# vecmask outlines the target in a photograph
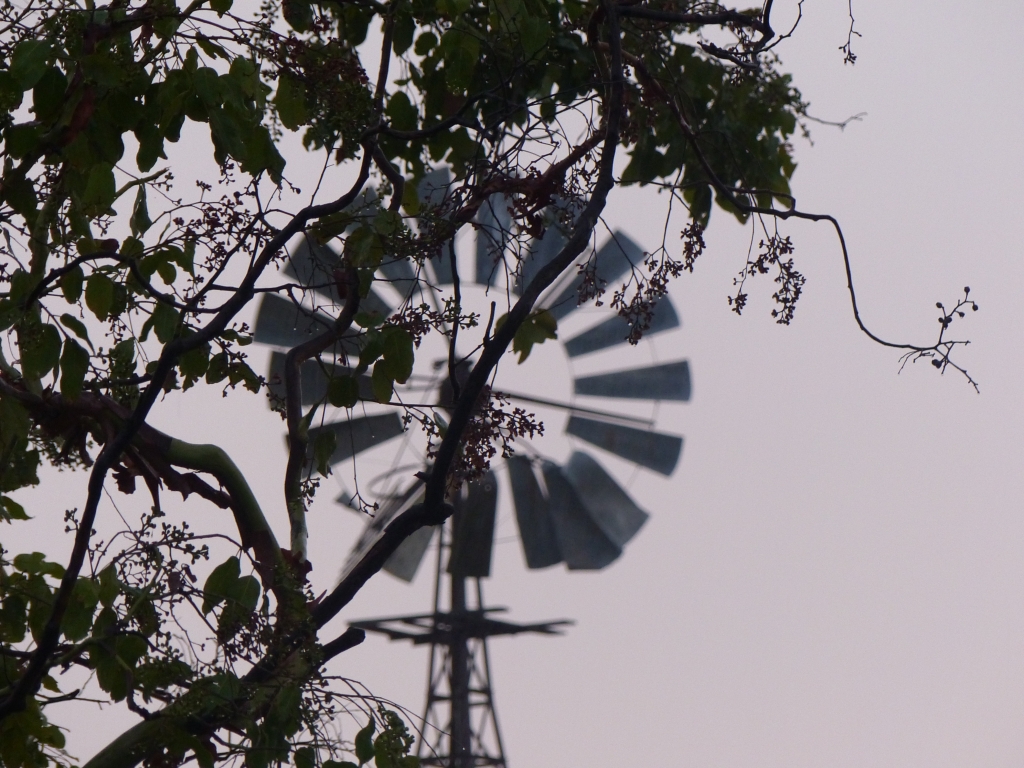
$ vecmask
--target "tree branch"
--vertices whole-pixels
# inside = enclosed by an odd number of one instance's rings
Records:
[[[342,210],[353,202],[368,178],[372,149],[366,146],[360,173],[353,187],[345,194],[330,203],[304,207],[265,245],[248,271],[239,288],[207,326],[186,338],[178,338],[165,345],[154,372],[154,379],[141,393],[136,407],[116,438],[106,444],[94,464],[89,478],[87,498],[66,570],[56,594],[50,615],[41,633],[33,657],[12,693],[0,703],[0,720],[11,713],[24,709],[28,697],[34,695],[47,671],[49,658],[59,641],[62,622],[86,554],[107,473],[115,466],[124,450],[134,439],[160,394],[164,382],[182,355],[205,344],[224,331],[237,314],[252,299],[256,281],[289,239],[303,229],[308,221]]]
[[[424,503],[414,505],[394,519],[384,530],[379,538],[339,584],[312,608],[311,616],[316,628],[321,628],[344,608],[372,576],[377,573],[402,542],[422,527],[441,524],[454,513],[454,507],[442,501],[439,505],[433,507]]]
[[[308,438],[308,423],[301,415],[301,364],[306,360],[321,353],[335,343],[350,329],[360,303],[359,275],[356,269],[347,266],[344,276],[344,285],[347,294],[343,308],[332,328],[312,339],[290,350],[285,357],[284,375],[289,452],[285,475],[284,492],[290,523],[290,544],[292,555],[300,562],[306,560],[306,540],[305,505],[302,495],[301,478],[303,469],[307,464]],[[315,413],[316,407],[308,415]]]
[[[613,169],[616,152],[620,138],[619,129],[623,108],[623,77],[620,32],[616,7],[609,2],[605,2],[612,61],[608,91],[605,99],[606,121],[598,177],[592,196],[576,223],[575,231],[558,254],[535,275],[509,313],[506,320],[494,335],[466,380],[461,397],[455,405],[447,431],[438,448],[432,473],[426,485],[424,503],[428,510],[441,510],[448,486],[448,475],[477,402],[492,372],[511,343],[516,332],[529,315],[540,294],[571,265],[587,245],[614,184]]]

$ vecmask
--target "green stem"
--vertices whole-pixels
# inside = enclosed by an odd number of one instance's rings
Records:
[[[257,561],[276,569],[284,565],[281,551],[273,532],[257,500],[243,474],[225,451],[218,446],[210,444],[192,444],[171,437],[164,454],[168,461],[176,466],[208,473],[217,478],[232,499],[231,505],[242,540],[242,544],[255,550]],[[274,574],[262,574],[266,577]]]

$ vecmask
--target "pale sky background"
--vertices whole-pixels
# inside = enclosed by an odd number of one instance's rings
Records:
[[[794,187],[801,209],[836,214],[847,235],[864,319],[878,334],[896,340],[930,342],[938,331],[936,301],[953,302],[966,284],[982,309],[957,330],[974,342],[958,356],[981,385],[980,396],[959,376],[919,363],[898,375],[898,354],[875,345],[857,331],[851,316],[838,244],[825,224],[787,223],[807,285],[791,328],[776,327],[768,315],[773,285],[768,277],[748,283],[752,303],[742,319],[724,301],[745,258],[749,232],[714,211],[705,257],[671,292],[684,324],[608,368],[688,357],[695,393],[690,403],[661,405],[657,428],[686,435],[683,459],[671,480],[602,458],[652,517],[618,562],[599,574],[525,571],[508,507],[501,507],[495,573],[486,586],[488,600],[524,621],[570,617],[578,623],[562,637],[498,639],[490,643],[493,681],[510,766],[648,764],[734,768],[1020,766],[1024,761],[1024,525],[1021,512],[1022,344],[1020,229],[1024,64],[1018,37],[1024,18],[1020,3],[855,2],[857,65],[844,65],[838,47],[846,40],[846,0],[807,0],[802,24],[780,55],[819,118],[868,114],[843,132],[816,127],[813,147],[798,139]],[[283,534],[275,420],[256,398],[214,398],[202,419],[193,420],[170,399],[155,410],[154,423],[186,439],[221,443],[247,472]],[[418,712],[426,689],[426,651],[371,638],[330,667]],[[356,516],[332,506],[326,493],[311,513],[313,576],[326,588],[361,525]],[[366,588],[343,615],[346,620],[427,610],[432,586],[425,570],[411,587],[382,574]],[[607,219],[649,248],[657,245],[659,200],[646,190],[615,194]],[[73,752],[85,759],[126,721],[112,713],[99,718],[69,708]],[[553,344],[537,355],[554,394],[568,394],[567,360]],[[549,449],[567,455],[571,444],[555,438]],[[777,8],[779,30],[793,3]]]

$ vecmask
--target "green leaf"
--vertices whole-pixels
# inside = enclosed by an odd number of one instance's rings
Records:
[[[399,13],[396,18],[394,24],[392,42],[393,50],[396,55],[400,56],[412,46],[413,39],[416,29],[416,22],[410,14],[406,13]]]
[[[382,356],[384,351],[384,343],[382,335],[377,332],[368,332],[366,342],[361,350],[357,369],[357,373],[365,372],[369,367],[372,364]]]
[[[147,259],[152,259],[148,274],[152,274],[153,271],[159,271],[156,266],[162,263],[172,263],[177,265],[181,269],[191,275],[194,275],[194,247],[182,249],[175,246],[167,246],[152,254]]]
[[[371,380],[374,397],[379,403],[389,403],[392,397],[395,379],[386,360],[381,360],[376,363],[373,370]]]
[[[202,612],[207,615],[218,605],[232,595],[236,583],[239,579],[240,565],[238,558],[233,556],[215,568],[205,582],[203,590],[204,597]]]
[[[400,230],[403,224],[401,216],[397,212],[388,210],[381,210],[374,218],[372,226],[378,234],[386,236],[391,235]]]
[[[35,187],[31,180],[18,174],[8,174],[9,178],[5,178],[2,192],[3,196],[15,211],[30,220],[35,213],[38,203]]]
[[[57,118],[66,101],[65,97],[68,84],[67,78],[63,72],[56,67],[49,67],[35,85],[33,92],[33,111],[39,121],[49,122]]]
[[[42,133],[39,125],[11,125],[4,133],[6,149],[13,158],[20,159],[28,156],[37,149]]]
[[[372,717],[367,725],[357,733],[354,744],[356,756],[361,766],[374,757],[373,736],[376,729],[376,724]]]
[[[210,0],[210,8],[221,16],[230,10],[233,4],[233,0]]]
[[[325,477],[329,476],[331,472],[330,465],[330,461],[336,448],[337,440],[335,432],[329,429],[325,429],[318,432],[314,441],[313,448],[314,463],[319,474]]]
[[[121,585],[117,577],[117,573],[114,565],[111,564],[101,570],[97,577],[99,585],[98,597],[103,606],[110,608],[120,591]]]
[[[409,131],[414,130],[418,127],[418,111],[404,91],[398,91],[389,98],[386,112],[392,127],[397,130]]]
[[[31,378],[40,378],[58,365],[61,352],[61,334],[54,325],[44,325],[30,332],[26,332],[22,337],[21,361],[24,374]]]
[[[0,496],[0,520],[7,522],[15,520],[26,520],[31,519],[25,511],[23,506],[16,502],[8,496]],[[2,620],[0,620],[0,624],[3,624]]]
[[[315,768],[315,751],[310,747],[302,747],[293,751],[293,761],[295,768]]]
[[[547,20],[538,16],[526,15],[518,20],[521,41],[527,58],[535,57],[545,46],[551,35],[550,25]]]
[[[253,741],[258,744],[260,739],[264,739],[264,754],[275,741],[283,747],[281,756],[282,760],[287,754],[288,747],[285,738],[295,733],[303,725],[302,689],[298,684],[289,682],[281,686],[260,728],[260,734],[253,733]]]
[[[61,377],[60,382],[60,389],[63,396],[72,400],[76,400],[82,392],[85,377],[88,371],[90,357],[88,352],[73,339],[69,338],[65,340],[62,354],[60,360]]]
[[[148,210],[146,189],[145,184],[141,184],[137,192],[130,223],[132,233],[137,236],[144,234],[152,225]]]
[[[158,261],[156,270],[163,282],[168,286],[173,286],[177,276],[177,272],[173,264],[166,261]]]
[[[375,750],[374,761],[376,768],[396,768],[390,741],[386,732],[379,735],[375,741]]]
[[[325,760],[322,764],[322,768],[359,768],[356,764],[350,761],[343,761]]]
[[[101,644],[89,645],[89,662],[95,666],[97,679],[101,688],[109,693],[114,702],[124,700],[127,696],[133,668],[148,649],[148,644],[145,638],[134,635],[120,635]],[[99,625],[104,614],[110,610],[105,608],[97,619],[95,625]]]
[[[354,376],[336,376],[329,381],[327,395],[328,400],[332,406],[340,408],[353,408],[359,400],[359,386],[358,379]]]
[[[227,51],[221,46],[201,33],[196,33],[196,41],[202,51],[212,58],[216,59],[218,58],[229,59],[231,58]]]
[[[94,53],[84,56],[81,61],[83,70],[87,78],[107,89],[117,89],[126,79],[126,73],[123,66],[108,52],[101,49]]]
[[[185,379],[182,389],[188,389],[200,378],[206,374],[209,368],[211,347],[208,343],[186,353],[180,358],[179,367]]]
[[[95,272],[86,280],[85,293],[85,299],[86,305],[95,316],[101,321],[106,320],[110,313],[114,298],[114,282],[103,273]]]
[[[378,312],[367,312],[363,311],[357,313],[354,319],[355,324],[362,328],[371,329],[379,328],[384,322],[385,318]]]
[[[116,377],[126,377],[134,373],[135,367],[136,340],[130,336],[115,344],[110,351],[109,355],[111,363],[111,372]]]
[[[228,377],[229,373],[229,364],[228,357],[226,353],[221,352],[211,358],[208,368],[205,375],[205,379],[208,384],[213,384],[218,383]]]
[[[156,333],[157,337],[160,342],[165,344],[173,339],[179,323],[179,314],[174,308],[162,303],[157,303],[151,316],[152,326]]]
[[[285,19],[292,28],[299,32],[303,32],[309,29],[313,22],[313,14],[310,0],[291,0],[283,5],[283,14]]]
[[[76,336],[92,346],[86,327],[77,317],[67,313],[60,315],[60,321],[67,329],[72,331]]]
[[[116,197],[116,183],[112,165],[108,163],[95,163],[89,172],[85,188],[82,194],[82,204],[87,213],[94,216],[105,213],[109,210]]]
[[[121,255],[129,258],[136,259],[144,253],[145,247],[142,241],[134,236],[128,236],[121,244],[119,251]]]
[[[164,150],[164,141],[165,137],[159,126],[143,120],[133,129],[139,145],[136,157],[136,161],[140,171],[147,172],[155,165],[158,159],[167,159]]]
[[[71,598],[62,621],[62,630],[65,637],[73,642],[85,638],[92,627],[94,614],[99,600],[99,585],[91,579],[80,577],[76,582]]]
[[[255,609],[259,601],[261,590],[259,580],[254,576],[250,575],[246,575],[239,578],[235,583],[231,597],[235,604],[241,608],[246,614],[251,614]]]
[[[425,56],[431,52],[438,44],[438,39],[434,33],[430,31],[425,31],[417,39],[415,44],[414,51],[418,56]]]
[[[287,73],[282,72],[278,81],[278,88],[274,100],[282,124],[288,129],[294,131],[306,124],[308,119],[306,108],[306,94],[304,84]]]
[[[480,58],[480,44],[477,38],[464,29],[453,27],[443,34],[441,40],[441,49],[443,54],[445,78],[447,84],[454,93],[464,93],[471,85],[476,66]]]
[[[11,57],[9,71],[19,86],[24,90],[31,89],[43,76],[46,71],[47,61],[52,53],[49,41],[44,38],[27,37],[18,43]]]
[[[528,357],[534,345],[542,343],[548,339],[557,339],[557,321],[555,317],[550,311],[544,309],[533,312],[523,323],[516,332],[513,341],[513,352],[519,353],[518,363],[522,364]],[[500,329],[507,318],[505,314],[496,323],[495,330]]]
[[[345,252],[352,266],[376,268],[380,265],[383,258],[384,250],[383,245],[378,234],[371,226],[361,225],[354,230],[345,241]]]
[[[13,562],[16,569],[27,574],[36,574],[49,575],[58,579],[63,578],[65,571],[64,567],[57,563],[47,561],[44,553],[38,552],[34,552],[29,554],[21,554],[14,557]]]
[[[388,326],[383,329],[384,346],[383,355],[388,364],[389,370],[396,382],[404,384],[412,373],[414,362],[414,343],[411,334],[403,328],[395,326]]]
[[[81,267],[77,265],[61,277],[59,283],[62,293],[66,301],[70,304],[76,304],[81,298],[84,280],[84,273]]]

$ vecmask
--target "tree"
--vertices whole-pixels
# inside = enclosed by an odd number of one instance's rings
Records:
[[[713,205],[763,231],[762,243],[739,277],[731,306],[743,312],[747,277],[774,273],[777,323],[789,324],[804,284],[778,223],[793,218],[824,220],[835,226],[849,274],[849,262],[836,219],[797,210],[788,184],[794,170],[790,137],[809,120],[806,105],[772,52],[785,37],[774,30],[772,2],[749,12],[714,3],[627,3],[538,0],[269,1],[253,13],[224,0],[114,0],[106,6],[44,0],[3,6],[1,226],[3,233],[0,369],[0,517],[26,526],[40,469],[67,467],[86,476],[84,495],[66,518],[73,553],[61,564],[40,553],[3,553],[0,565],[0,761],[9,766],[66,764],[62,735],[45,710],[81,693],[61,687],[60,671],[79,667],[95,673],[88,695],[123,704],[141,719],[90,761],[88,766],[170,765],[193,759],[205,766],[242,756],[251,767],[287,760],[301,766],[329,765],[342,750],[321,724],[333,713],[338,693],[321,673],[324,662],[362,640],[355,630],[331,639],[319,635],[408,535],[451,516],[450,494],[485,468],[491,456],[539,427],[526,413],[508,412],[487,384],[510,348],[523,358],[555,330],[538,299],[562,274],[579,268],[581,303],[611,292],[610,304],[629,321],[630,341],[640,339],[671,279],[695,268]],[[370,397],[401,409],[408,425],[429,435],[424,502],[397,517],[345,579],[321,598],[308,590],[305,513],[333,444],[310,428],[319,412]],[[337,296],[318,332],[286,354],[281,386],[268,388],[288,431],[283,505],[291,540],[283,548],[235,463],[217,446],[189,444],[147,423],[163,392],[262,390],[270,383],[247,364],[248,308],[260,294],[277,294],[307,308],[314,287]],[[666,240],[618,286],[604,286],[586,253],[615,184],[657,186],[690,216],[680,241]],[[523,281],[500,317],[478,317],[463,307],[451,243],[457,232],[504,220],[493,259],[509,285]],[[445,304],[434,308],[410,298],[386,318],[365,307],[379,267],[404,263],[420,281],[424,263],[448,259],[455,276]],[[200,587],[196,574],[210,550],[187,528],[162,521],[161,492],[232,511],[237,552],[211,569]],[[395,399],[427,335],[446,339],[452,395],[448,420]],[[357,761],[409,766],[410,737],[399,717],[382,708],[354,740]],[[132,493],[141,477],[153,504],[122,537],[101,541],[94,535],[100,499],[111,477],[120,493]],[[342,258],[318,286],[274,277],[302,237],[342,247]],[[947,327],[974,303],[966,296],[943,315],[934,345],[885,344],[957,371]],[[336,372],[322,401],[303,410],[299,370],[308,360]],[[562,244],[534,274],[524,274],[529,239],[560,231]],[[314,193],[302,195],[288,167],[312,159],[322,168]],[[178,624],[217,646],[212,658],[197,661],[176,633]],[[163,162],[182,136],[208,153],[174,169]],[[439,167],[454,178],[439,196],[422,192]],[[455,359],[459,334],[475,343],[471,361]],[[174,177],[199,174],[195,188]],[[359,387],[369,372],[372,396]],[[331,369],[336,354],[350,368]],[[376,73],[363,68],[379,54]]]

